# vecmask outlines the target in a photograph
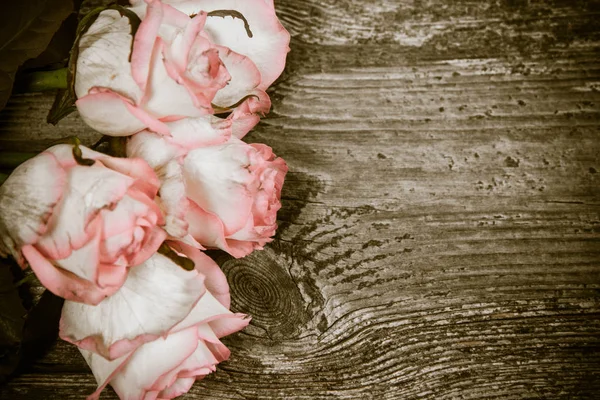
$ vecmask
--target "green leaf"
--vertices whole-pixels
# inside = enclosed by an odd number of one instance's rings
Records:
[[[0,109],[4,108],[11,93],[16,71],[26,60],[36,57],[45,50],[54,34],[60,26],[63,20],[69,16],[73,9],[73,0],[29,0],[27,1],[12,1],[9,6],[3,6],[0,15]]]
[[[79,23],[74,43],[71,49],[68,66],[68,78],[67,76],[68,85],[67,89],[58,93],[47,117],[47,122],[56,125],[60,120],[76,110],[75,103],[77,99],[74,88],[75,82],[77,62],[79,50],[79,41],[89,28],[96,20],[102,11],[110,9],[117,10],[121,15],[128,18],[131,26],[131,35],[134,36],[141,22],[140,18],[134,12],[119,5],[112,5],[105,7],[99,7],[91,11],[83,17]],[[132,39],[132,50],[134,41]]]
[[[14,283],[14,277],[8,260],[0,259],[0,382],[2,382],[17,368],[20,358],[20,345],[22,340],[25,323],[26,309],[24,308],[17,289]]]

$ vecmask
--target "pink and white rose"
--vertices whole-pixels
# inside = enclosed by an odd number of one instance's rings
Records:
[[[156,251],[167,235],[160,226],[165,223],[161,211],[154,201],[159,185],[157,176],[144,160],[133,158],[114,158],[81,146],[82,157],[96,161],[91,166],[79,165],[73,155],[73,145],[57,145],[20,165],[0,187],[0,256],[12,255],[23,267],[29,264],[43,285],[55,294],[69,300],[91,304],[96,304],[117,291],[125,281],[129,267],[142,263]]]
[[[235,121],[236,135],[241,137],[258,122],[259,114],[269,111],[270,101],[265,90],[282,72],[289,47],[289,34],[278,21],[273,8],[263,0],[231,1],[171,1],[148,0],[133,2],[132,10],[140,16],[142,21],[134,39],[131,35],[129,19],[115,10],[104,10],[81,39],[75,81],[75,89],[78,100],[76,104],[81,116],[88,125],[105,134],[115,136],[127,136],[147,128],[168,136],[172,129],[170,122],[185,118],[212,119],[211,114],[231,110],[230,106],[236,105],[228,119]],[[208,15],[214,10],[229,10],[242,15],[245,19]]]
[[[163,137],[147,131],[141,132],[131,137],[127,146],[128,156],[144,158],[155,170],[161,181],[160,202],[166,217],[166,230],[172,237],[181,238],[189,236],[205,247],[223,249],[235,257],[242,257],[270,242],[277,228],[276,219],[277,212],[281,207],[280,198],[284,179],[288,169],[284,160],[275,156],[271,148],[262,144],[247,144],[235,137],[225,128],[219,130],[212,126],[202,129],[189,125],[187,130],[183,129],[172,137]]]
[[[229,293],[226,278],[212,259],[197,250],[183,244],[174,243],[174,248],[190,257],[195,262],[195,270],[185,271],[168,258],[157,253],[144,263],[132,269],[124,285],[117,293],[95,306],[66,301],[64,306],[60,326],[60,337],[79,346],[99,385],[98,389],[87,399],[97,399],[104,387],[110,383],[121,399],[170,399],[188,391],[195,381],[215,370],[215,366],[229,357],[229,351],[218,339],[242,329],[250,322],[244,314],[234,314],[229,311]]]

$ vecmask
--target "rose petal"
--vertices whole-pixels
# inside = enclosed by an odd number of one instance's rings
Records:
[[[214,321],[222,319],[232,319],[230,326],[234,325],[240,327],[246,326],[250,322],[246,315],[242,314],[233,314],[225,307],[207,290],[188,315],[180,322],[171,329],[171,332],[177,332],[202,323],[211,323]]]
[[[244,1],[230,0],[213,0],[171,1],[166,2],[189,16],[202,10],[208,12],[215,10],[234,10],[240,12],[246,19],[253,34],[252,38],[247,36],[243,21],[229,17],[208,17],[205,26],[205,30],[213,43],[227,47],[236,52],[250,58],[258,68],[262,77],[259,88],[265,90],[271,85],[284,69],[286,57],[289,50],[290,35],[278,20],[273,7],[264,0],[248,0]]]
[[[172,248],[179,252],[184,254],[194,262],[196,271],[205,276],[205,285],[207,289],[225,308],[229,308],[230,304],[230,295],[228,282],[224,274],[214,260],[202,252],[190,245],[177,241],[170,241],[169,244]]]
[[[80,38],[75,83],[75,91],[78,98],[82,98],[87,95],[90,89],[94,87],[106,87],[136,102],[140,99],[143,93],[132,77],[129,59],[132,39],[130,22],[126,16],[121,16],[117,10],[104,10],[98,17],[85,34]]]
[[[260,120],[260,115],[266,114],[269,110],[271,106],[271,102],[269,97],[266,92],[257,89],[252,92],[253,97],[246,99],[242,104],[235,108],[231,115],[227,118],[233,122],[232,129],[232,134],[236,137],[240,139],[246,135]]]
[[[138,28],[135,38],[133,48],[131,55],[131,72],[133,79],[138,85],[143,92],[145,92],[148,79],[151,68],[151,60],[155,43],[163,17],[163,8],[161,2],[157,0],[148,0],[146,14]]]
[[[144,242],[140,250],[127,260],[130,266],[135,266],[140,264],[150,258],[157,250],[165,239],[167,238],[167,233],[162,229],[158,227],[154,227],[145,233]]]
[[[178,238],[184,238],[188,233],[188,223],[185,219],[185,215],[189,206],[189,201],[185,193],[185,186],[181,170],[181,166],[177,160],[173,160],[158,170],[163,182],[160,191],[161,205],[166,215],[166,219],[165,230],[172,236]]]
[[[0,187],[0,255],[5,256],[10,254],[22,264],[22,258],[19,251],[20,246],[35,243],[46,231],[46,225],[55,207],[59,203],[67,182],[67,175],[57,159],[52,153],[44,152],[18,166]]]
[[[175,382],[165,389],[160,392],[158,396],[159,399],[171,399],[181,395],[187,393],[196,381],[196,377],[190,377],[186,378],[178,378]]]
[[[112,287],[100,288],[89,281],[79,278],[75,274],[54,266],[32,245],[27,245],[22,248],[22,252],[24,256],[40,281],[47,289],[58,296],[74,302],[84,302],[88,304],[95,305],[118,290],[118,287]]]
[[[213,103],[221,107],[227,107],[236,103],[249,94],[261,83],[261,74],[253,62],[247,57],[235,52],[228,48],[223,46],[217,46],[219,55],[232,78],[227,85],[216,93]]]
[[[189,201],[184,218],[188,222],[189,232],[199,243],[209,248],[220,248],[228,252],[228,246],[225,239],[224,229],[222,221],[215,215],[207,212],[200,207],[193,201]]]
[[[186,150],[172,141],[167,140],[167,137],[145,130],[130,137],[127,143],[126,151],[129,158],[133,157],[140,158],[147,162],[150,167],[155,169],[166,164],[173,159],[186,153]],[[162,181],[162,177],[159,177],[159,181]]]
[[[216,214],[223,221],[225,235],[238,230],[245,225],[252,206],[252,198],[246,186],[252,183],[254,177],[245,167],[250,165],[249,146],[234,138],[226,144],[195,149],[188,153],[183,163],[183,172],[187,196],[205,210]]]
[[[80,115],[86,124],[99,131],[107,135],[114,136],[127,136],[137,132],[148,126],[151,119],[149,116],[143,116],[143,110],[139,110],[137,115],[131,114],[135,107],[115,93],[109,92],[95,92],[79,98],[76,103]],[[158,123],[157,121],[151,123],[155,131]],[[161,133],[164,133],[164,129],[160,129]]]
[[[134,181],[129,177],[99,165],[95,164],[91,166],[82,166],[78,165],[70,169],[68,173],[68,181],[62,201],[50,218],[47,232],[39,239],[37,244],[38,248],[53,259],[62,259],[68,257],[72,251],[82,247],[89,239],[92,232],[86,231],[87,225],[99,210],[117,203],[125,194]]]
[[[167,123],[173,138],[169,138],[169,142],[188,149],[215,145],[224,143],[228,141],[232,134],[231,129],[233,123],[231,120],[221,119],[212,115],[206,115],[196,118],[186,118],[176,121]]]
[[[132,158],[108,157],[103,154],[100,160],[106,167],[136,179],[135,188],[142,191],[148,197],[153,198],[157,193],[160,186],[160,182],[153,170],[146,161],[140,158]],[[84,157],[87,157],[86,149],[82,148],[82,153]]]
[[[190,50],[196,38],[204,26],[206,19],[206,13],[199,13],[188,22],[187,23],[183,34],[176,36],[167,50],[170,59],[181,73],[187,68]]]
[[[153,52],[151,62],[152,68],[150,72],[147,92],[145,95],[146,102],[143,107],[155,116],[161,117],[175,115],[190,117],[196,117],[210,112],[210,99],[204,99],[191,95],[189,91],[182,85],[172,79],[167,70],[163,61],[163,54],[162,50],[164,45],[161,40],[159,40],[155,51]]]
[[[108,361],[100,355],[84,350],[80,350],[94,374],[100,385],[96,392],[87,399],[96,399],[106,384],[110,383],[120,397],[124,399],[144,399],[146,392],[153,390],[154,383],[163,375],[176,368],[188,358],[196,349],[198,345],[197,329],[193,327],[147,343],[141,346],[129,356],[126,355],[119,359]]]
[[[167,333],[188,315],[204,293],[204,277],[195,271],[185,271],[164,256],[157,253],[140,266],[132,268],[127,279],[119,291],[95,307],[73,302],[65,302],[60,325],[60,337],[83,348],[99,354],[108,359],[116,359],[145,343]]]
[[[89,241],[82,246],[70,252],[69,256],[65,258],[54,260],[56,264],[63,269],[71,272],[81,278],[90,281],[97,285],[98,266],[100,261],[100,244],[103,237],[103,228],[104,226],[102,218],[96,217],[92,222],[88,224],[87,229],[89,236]]]

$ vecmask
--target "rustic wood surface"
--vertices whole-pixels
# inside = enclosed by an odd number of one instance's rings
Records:
[[[266,143],[289,162],[290,171],[285,185],[278,237],[267,249],[237,261],[217,252],[217,258],[231,284],[234,310],[254,317],[248,329],[225,339],[233,354],[214,374],[197,383],[184,399],[441,399],[453,398],[548,399],[600,398],[600,2],[580,0],[278,0],[277,13],[293,36],[287,70],[270,92],[274,108],[247,140]],[[1,399],[82,399],[96,388],[93,377],[74,346],[60,342],[44,358],[0,390]],[[52,94],[16,96],[0,116],[0,135],[3,148],[41,150],[54,137],[76,133],[90,141],[94,135],[74,114],[53,128],[44,122]],[[113,391],[106,389],[103,399],[117,399]]]

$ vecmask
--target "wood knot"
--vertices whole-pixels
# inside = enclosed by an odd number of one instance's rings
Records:
[[[298,287],[288,272],[287,267],[291,261],[285,254],[277,254],[268,248],[262,251],[257,251],[242,259],[230,259],[223,264],[222,268],[227,277],[230,286],[231,298],[231,311],[247,314],[252,317],[251,325],[259,328],[264,332],[264,336],[274,339],[292,338],[298,336],[308,319],[305,310],[306,306]],[[260,335],[260,331],[255,332]]]

